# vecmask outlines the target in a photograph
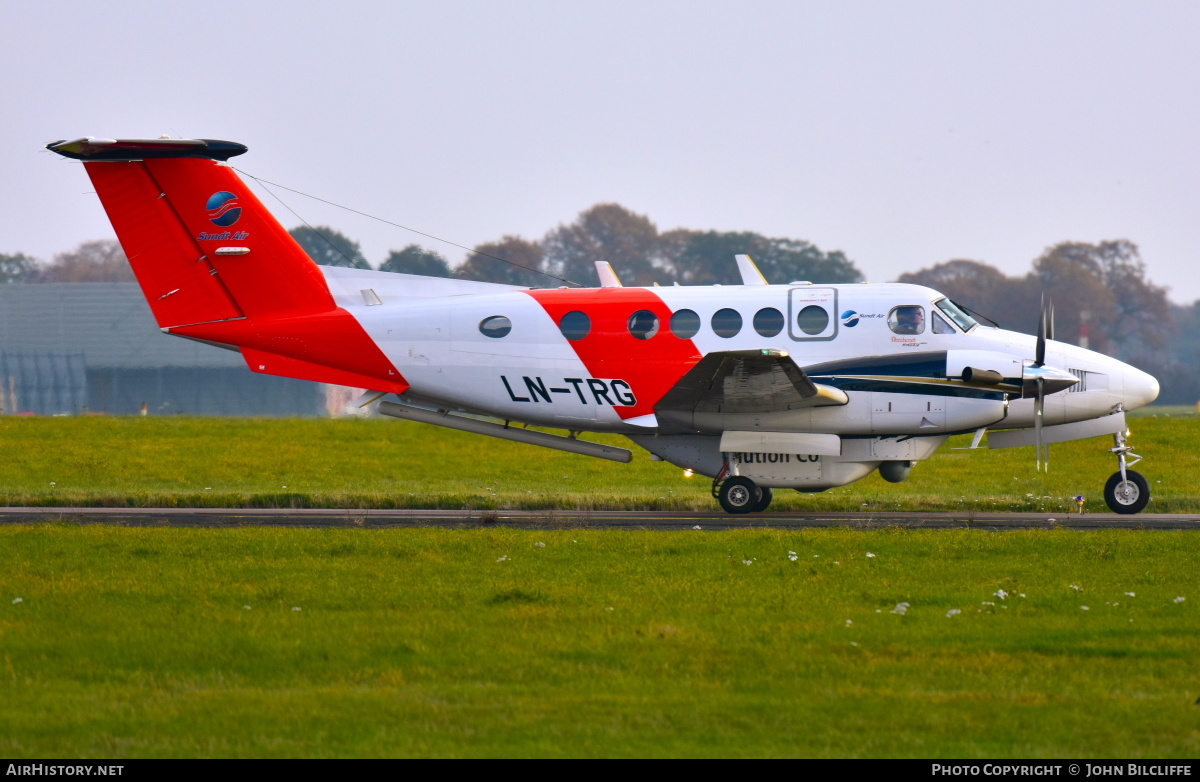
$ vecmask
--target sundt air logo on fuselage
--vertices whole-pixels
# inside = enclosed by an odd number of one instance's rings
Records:
[[[206,207],[209,220],[216,225],[222,227],[227,227],[236,223],[240,218],[242,211],[237,195],[228,191],[219,191],[212,194],[207,201]]]
[[[871,319],[883,317],[881,314],[867,314],[859,313],[854,310],[847,310],[842,313],[840,317],[840,323],[847,328],[852,328],[858,325],[861,319]]]

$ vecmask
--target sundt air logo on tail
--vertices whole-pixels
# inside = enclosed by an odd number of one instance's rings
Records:
[[[206,203],[207,215],[211,222],[220,227],[227,227],[236,223],[240,218],[242,211],[237,195],[228,191],[220,191],[212,194]]]

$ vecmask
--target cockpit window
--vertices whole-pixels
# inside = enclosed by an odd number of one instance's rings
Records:
[[[965,332],[977,325],[977,321],[961,309],[961,308],[948,298],[944,298],[935,302],[935,306],[944,313],[960,327]]]
[[[917,305],[907,305],[893,308],[888,316],[888,326],[894,333],[904,335],[915,335],[922,334],[925,329],[925,321],[924,308]]]
[[[946,319],[942,317],[937,311],[932,313],[932,329],[934,334],[952,334],[956,333],[954,329]]]

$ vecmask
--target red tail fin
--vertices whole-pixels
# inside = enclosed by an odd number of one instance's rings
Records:
[[[85,160],[85,165],[160,327],[172,327],[245,317],[298,315],[331,310],[335,306],[320,270],[233,171],[217,161],[245,151],[245,146],[207,141],[199,148],[190,140],[161,140],[109,142],[91,140],[50,145],[55,152]]]
[[[160,327],[175,334],[240,347],[252,369],[259,372],[401,392],[409,386],[353,316],[336,307],[322,272],[230,168],[218,162],[247,151],[243,145],[217,140],[112,140],[91,138],[50,144],[49,150],[83,161]]]

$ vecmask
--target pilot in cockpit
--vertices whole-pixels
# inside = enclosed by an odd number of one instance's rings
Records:
[[[894,308],[889,316],[888,325],[894,333],[904,335],[915,335],[923,333],[925,326],[924,307],[913,305],[911,306],[902,306]]]

